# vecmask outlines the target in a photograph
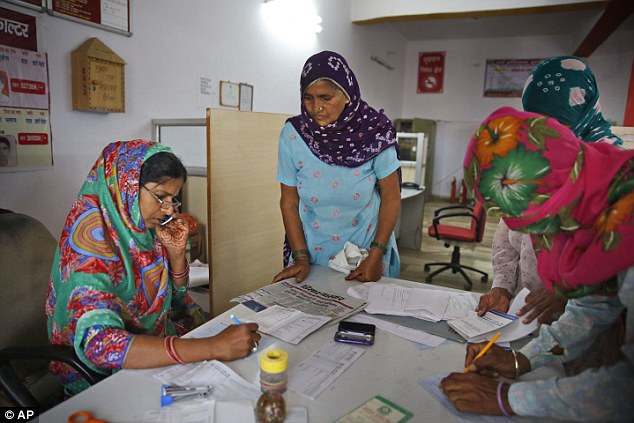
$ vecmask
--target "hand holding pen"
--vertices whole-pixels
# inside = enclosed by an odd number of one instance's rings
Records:
[[[500,332],[497,332],[486,344],[477,354],[470,363],[480,358],[489,351],[489,350],[495,342],[500,336]],[[468,373],[470,369],[470,364],[468,364],[464,369],[464,373]],[[469,357],[469,354],[467,354],[467,361]]]

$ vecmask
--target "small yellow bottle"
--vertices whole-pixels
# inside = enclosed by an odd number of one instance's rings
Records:
[[[261,354],[260,361],[260,377],[261,391],[266,392],[273,391],[279,393],[285,392],[287,387],[287,378],[288,354],[283,349],[270,349]]]

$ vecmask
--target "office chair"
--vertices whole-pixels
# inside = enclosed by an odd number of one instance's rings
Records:
[[[486,221],[486,211],[480,202],[476,202],[473,208],[466,205],[457,205],[444,207],[437,209],[434,213],[433,224],[428,229],[428,235],[444,242],[445,247],[454,246],[450,263],[429,263],[424,265],[425,272],[429,272],[431,266],[444,266],[425,277],[426,282],[431,283],[434,276],[447,270],[451,270],[454,273],[460,273],[466,281],[464,288],[466,290],[471,290],[473,285],[470,277],[465,273],[464,269],[482,274],[481,282],[486,283],[488,279],[488,274],[480,270],[464,265],[460,264],[460,248],[466,246],[473,248],[476,244],[481,242],[483,237]],[[464,217],[469,218],[470,222],[469,228],[440,223],[443,219]]]
[[[62,399],[62,390],[58,378],[48,372],[49,361],[61,361],[77,369],[91,385],[104,377],[95,373],[78,359],[72,347],[49,345],[44,308],[47,288],[56,245],[56,240],[42,223],[27,215],[16,213],[0,213],[0,285],[2,292],[0,299],[0,319],[4,323],[0,335],[0,393],[4,394],[5,398],[0,398],[0,406],[37,407],[44,410],[55,404],[48,402],[53,398]]]

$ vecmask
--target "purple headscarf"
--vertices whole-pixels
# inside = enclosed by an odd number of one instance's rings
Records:
[[[311,56],[303,66],[300,82],[300,95],[302,99],[305,91],[315,80],[324,79],[332,81],[345,92],[350,100],[336,121],[324,127],[320,126],[310,115],[301,101],[301,114],[288,119],[315,156],[324,163],[348,167],[357,167],[369,161],[384,150],[393,146],[398,150],[396,131],[389,118],[383,113],[383,109],[377,111],[361,99],[359,86],[356,77],[343,57],[336,52],[324,51]]]

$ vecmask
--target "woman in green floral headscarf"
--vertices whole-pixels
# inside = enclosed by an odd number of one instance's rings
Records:
[[[551,325],[541,325],[538,337],[518,351],[508,351],[494,345],[484,356],[474,360],[486,343],[468,345],[465,363],[471,371],[466,374],[453,373],[441,382],[442,389],[459,410],[484,414],[546,416],[567,420],[631,421],[634,411],[634,329],[634,268],[634,151],[617,149],[606,143],[583,143],[567,128],[554,119],[532,113],[519,112],[511,108],[502,108],[492,114],[479,127],[468,146],[465,158],[465,179],[477,198],[488,208],[497,210],[510,229],[531,233],[537,258],[539,275],[546,288],[570,299],[562,316]],[[620,318],[626,309],[625,341],[620,349],[621,356],[616,364],[583,371],[575,376],[509,383],[496,378],[516,379],[521,375],[550,362],[568,362],[584,355],[595,340]]]
[[[189,272],[185,254],[188,224],[176,215],[179,204],[175,199],[187,178],[186,170],[178,158],[166,146],[145,140],[110,143],[103,151],[90,172],[66,220],[54,261],[46,304],[49,335],[52,345],[72,345],[80,359],[97,372],[107,375],[118,369],[159,367],[171,364],[215,359],[230,360],[245,357],[260,339],[256,324],[231,326],[215,337],[195,339],[183,339],[175,337],[203,323],[203,312],[186,293]],[[68,395],[73,395],[88,387],[87,382],[74,370],[62,363],[52,362],[51,371],[59,375]],[[160,226],[167,216],[177,216],[168,225]]]

